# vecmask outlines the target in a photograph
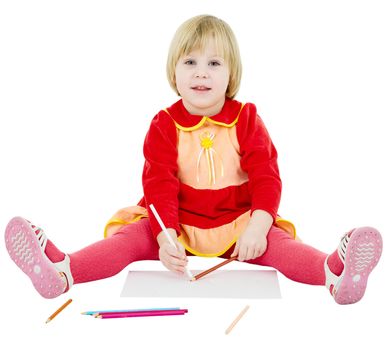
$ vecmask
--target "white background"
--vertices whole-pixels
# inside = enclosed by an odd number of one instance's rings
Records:
[[[165,62],[170,41],[178,25],[190,17],[204,13],[216,15],[230,23],[239,41],[244,68],[239,100],[256,104],[278,150],[284,190],[279,214],[294,221],[302,240],[326,252],[333,252],[342,233],[356,226],[371,225],[386,233],[386,139],[387,56],[386,52],[387,14],[382,1],[169,1],[13,1],[0,2],[0,225],[3,230],[11,217],[21,215],[43,227],[49,237],[65,252],[73,252],[101,238],[104,224],[117,209],[137,203],[141,196],[142,142],[151,119],[159,110],[172,104],[177,99],[166,81]],[[342,347],[385,349],[385,322],[377,319],[379,311],[383,316],[387,306],[386,260],[384,256],[371,276],[365,297],[356,305],[339,306],[332,299],[325,288],[303,285],[288,280],[279,274],[282,300],[172,300],[124,299],[119,296],[128,268],[115,277],[102,281],[76,286],[67,294],[53,300],[45,300],[36,293],[30,282],[13,263],[0,243],[0,305],[2,324],[0,344],[10,350],[23,347],[46,349],[94,348],[216,348],[221,349],[252,348],[328,349]],[[113,320],[96,320],[78,314],[86,309],[160,307],[165,306],[188,307],[189,313],[183,317]],[[49,325],[43,324],[47,317],[70,296],[75,301]],[[229,336],[223,332],[247,302],[251,308]],[[193,258],[189,264],[192,269],[208,268],[219,261]],[[160,263],[134,263],[131,268],[146,269],[162,268]]]

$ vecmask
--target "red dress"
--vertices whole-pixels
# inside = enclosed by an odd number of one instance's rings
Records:
[[[144,143],[145,162],[142,176],[144,196],[137,205],[127,210],[125,215],[115,215],[116,223],[124,217],[122,223],[149,216],[152,232],[155,237],[161,232],[161,228],[149,208],[149,204],[153,204],[157,210],[166,227],[176,229],[182,243],[194,254],[211,256],[219,255],[233,244],[246,225],[251,212],[260,208],[272,215],[274,221],[278,220],[277,213],[281,195],[281,182],[277,162],[277,152],[261,119],[258,115],[254,104],[250,103],[243,104],[235,100],[227,99],[219,114],[210,117],[190,114],[185,108],[181,100],[156,115],[152,121]],[[284,223],[293,231],[292,223]]]

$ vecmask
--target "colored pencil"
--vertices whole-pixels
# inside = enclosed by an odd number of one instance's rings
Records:
[[[164,316],[179,315],[183,315],[189,311],[186,309],[182,309],[180,310],[168,310],[150,311],[134,312],[112,313],[107,313],[97,314],[93,317],[98,318],[106,319],[117,318],[137,317],[158,316]]]
[[[50,316],[49,317],[46,321],[47,324],[49,322],[54,318],[65,308],[72,302],[72,299],[67,300],[58,310],[57,310]]]
[[[180,310],[180,308],[152,308],[148,309],[132,309],[112,310],[100,310],[86,311],[81,313],[81,314],[86,315],[92,315],[104,313],[116,313],[133,312],[150,311],[169,310]]]
[[[226,328],[225,334],[229,334],[234,327],[239,321],[247,311],[249,309],[249,305],[247,305],[240,313],[236,318],[230,325],[227,329]]]
[[[233,261],[237,260],[237,257],[233,257],[229,259],[228,259],[217,265],[196,275],[195,275],[191,281],[193,281],[197,280],[202,277],[208,274],[225,265]]]
[[[156,218],[159,224],[167,238],[170,244],[173,245],[177,250],[177,247],[175,243],[167,230],[158,213],[156,209],[153,204],[150,204],[149,206]],[[194,278],[191,272],[191,271],[186,268],[185,269],[187,274],[191,281],[192,280],[195,279]]]

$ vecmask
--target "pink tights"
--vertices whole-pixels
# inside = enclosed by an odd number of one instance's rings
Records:
[[[118,273],[130,263],[141,260],[158,260],[158,245],[152,234],[148,218],[123,227],[120,231],[109,238],[98,241],[77,252],[70,254],[70,267],[75,283],[82,283],[109,277]],[[273,267],[290,279],[303,283],[317,285],[325,285],[324,261],[328,255],[312,247],[290,238],[288,234],[276,227],[272,227],[267,236],[268,243],[266,252],[261,257],[248,261],[248,263]],[[52,241],[47,241],[46,254],[54,263],[63,260],[64,254],[56,248]],[[343,266],[335,252],[328,257],[328,264],[333,273],[340,274]],[[221,257],[228,258],[233,250],[233,247]]]

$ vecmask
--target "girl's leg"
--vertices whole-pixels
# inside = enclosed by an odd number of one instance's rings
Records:
[[[318,250],[299,241],[293,239],[283,230],[273,226],[270,230],[267,236],[267,248],[265,253],[260,257],[247,261],[249,263],[273,267],[282,273],[288,278],[298,282],[315,285],[324,285],[325,281],[324,262],[328,255]]]
[[[6,228],[5,239],[8,252],[17,265],[29,276],[33,284],[40,294],[47,298],[53,298],[68,290],[73,283],[80,283],[109,277],[119,272],[131,262],[139,260],[158,260],[158,246],[151,233],[148,219],[143,219],[135,223],[125,226],[117,233],[111,237],[95,243],[75,253],[67,255],[62,252],[50,241],[46,237],[42,229],[38,228],[23,218],[17,217],[10,221]]]
[[[378,262],[382,252],[382,238],[378,230],[371,227],[361,227],[353,230],[343,236],[338,248],[330,256],[316,249],[301,242],[292,239],[287,233],[276,227],[271,227],[267,237],[267,251],[260,257],[247,261],[249,263],[273,267],[294,281],[316,285],[326,285],[336,302],[340,304],[349,304],[359,301],[364,295],[369,275]],[[233,247],[223,256],[227,257],[232,253]]]
[[[148,219],[141,219],[138,222],[124,226],[119,231],[109,238],[101,240],[77,252],[70,254],[70,265],[72,274],[74,279],[74,283],[82,283],[105,278],[112,276],[118,273],[130,263],[141,260],[158,260],[158,245],[152,234],[150,225]]]
[[[279,228],[272,226],[267,236],[267,248],[265,253],[260,257],[247,261],[248,263],[272,267],[284,274],[288,278],[298,282],[315,285],[325,285],[325,280],[324,263],[328,256],[328,265],[335,274],[340,274],[343,268],[343,264],[339,258],[336,251],[329,256],[327,254],[299,241],[292,239],[286,232]],[[229,257],[233,251],[234,247],[227,251],[224,257]]]

